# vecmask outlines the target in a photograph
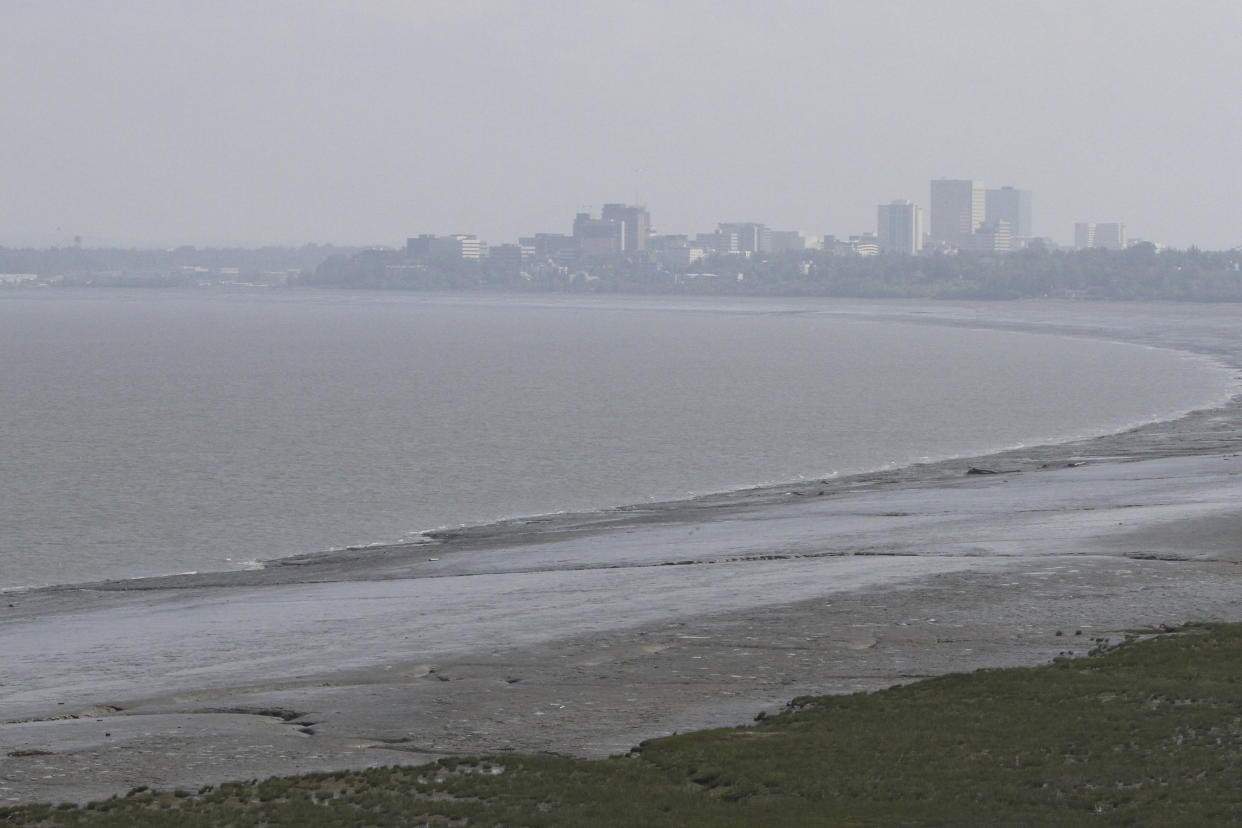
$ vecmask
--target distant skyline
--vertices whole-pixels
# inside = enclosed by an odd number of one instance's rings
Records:
[[[1130,235],[1179,247],[1227,248],[1242,245],[1242,170],[1234,158],[1242,124],[1242,74],[1222,68],[1242,27],[1242,6],[1206,0],[1184,10],[1149,0],[1014,4],[965,0],[934,5],[892,0],[745,4],[734,0],[600,5],[500,0],[275,0],[202,2],[6,0],[4,18],[10,40],[1,54],[0,245],[128,245],[399,244],[417,233],[473,233],[494,244],[539,232],[570,232],[574,214],[614,202],[647,205],[656,232],[694,234],[727,222],[759,221],[777,229],[841,236],[875,230],[877,205],[908,199],[928,210],[931,178],[978,179],[989,188],[1011,185],[1035,194],[1033,233],[1069,245],[1077,222],[1124,222]]]

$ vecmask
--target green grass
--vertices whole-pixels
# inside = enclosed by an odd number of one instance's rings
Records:
[[[233,783],[192,793],[142,791],[82,807],[42,805],[0,810],[0,824],[50,826],[280,826],[431,825],[454,826],[713,826],[1045,824],[1198,825],[1242,822],[1242,625],[1203,625],[1040,667],[993,670],[944,677],[870,694],[795,699],[785,712],[748,727],[704,731],[648,741],[632,756],[597,761],[514,756],[443,760],[435,764]]]

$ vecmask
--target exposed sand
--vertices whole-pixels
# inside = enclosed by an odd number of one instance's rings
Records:
[[[1129,630],[1203,619],[1242,620],[1242,407],[1236,399],[1226,407],[1104,438],[831,480],[588,515],[504,524],[450,533],[428,543],[297,560],[263,570],[0,594],[0,803],[98,798],[141,785],[168,788],[303,771],[421,761],[455,752],[540,751],[596,756],[624,751],[646,737],[744,721],[802,694],[867,690],[949,671],[1043,662]],[[1078,333],[1194,350],[1242,366],[1242,307],[1019,304],[982,306],[852,303],[842,311],[855,316]],[[1003,473],[967,476],[972,466]]]

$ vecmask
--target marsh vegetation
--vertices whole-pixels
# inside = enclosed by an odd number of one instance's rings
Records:
[[[874,693],[794,699],[782,714],[761,718],[752,726],[694,732],[648,741],[628,755],[597,761],[528,756],[454,758],[427,765],[238,782],[192,791],[159,792],[138,788],[123,796],[84,805],[37,805],[0,810],[4,825],[181,826],[525,825],[706,826],[859,824],[1212,824],[1242,817],[1242,789],[1236,784],[1242,762],[1242,625],[1193,625],[1171,633],[1129,636],[1122,644],[1067,636],[1096,646],[1090,655],[1038,667],[987,670],[947,676]]]

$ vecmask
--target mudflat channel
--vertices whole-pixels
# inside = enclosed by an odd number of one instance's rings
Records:
[[[1043,662],[1090,649],[1094,639],[1194,620],[1242,621],[1242,399],[1110,436],[858,475],[590,514],[511,522],[439,534],[419,543],[286,560],[262,570],[81,585],[0,594],[0,804],[100,798],[141,785],[167,789],[296,772],[424,761],[451,754],[542,752],[594,756],[623,752],[645,738],[704,727],[742,723],[799,695],[869,690],[952,671]],[[850,303],[839,311],[856,318],[1039,331],[1121,340],[1200,353],[1242,370],[1242,307],[1049,303],[968,304]]]

